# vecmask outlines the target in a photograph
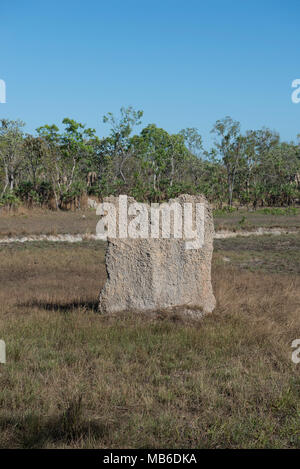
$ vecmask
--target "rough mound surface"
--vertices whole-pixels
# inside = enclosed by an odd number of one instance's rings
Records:
[[[207,201],[203,196],[180,195],[178,198],[169,200],[168,204],[179,203],[184,214],[184,204],[193,205],[193,222],[195,227],[196,203],[203,206],[204,231],[203,244],[199,249],[187,249],[186,241],[189,239],[183,229],[183,235],[181,239],[174,238],[174,232],[169,239],[161,239],[162,230],[160,226],[160,239],[154,239],[150,236],[146,239],[118,238],[120,237],[109,238],[106,254],[107,281],[100,294],[99,311],[105,313],[112,313],[125,311],[144,312],[152,312],[179,308],[185,313],[198,317],[213,311],[215,304],[211,281],[211,262],[213,247],[214,228],[211,210]],[[116,210],[117,237],[119,232],[119,197],[108,197],[103,201],[113,204]],[[144,204],[147,208],[149,219],[149,233],[151,229],[151,212],[150,205]],[[128,204],[137,203],[133,198],[127,197]],[[171,213],[171,228],[174,220]],[[128,216],[128,223],[134,217]]]

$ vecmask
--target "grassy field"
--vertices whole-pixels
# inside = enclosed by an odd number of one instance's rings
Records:
[[[213,263],[213,282],[218,304],[213,314],[198,322],[181,316],[178,311],[166,316],[160,312],[151,317],[128,314],[111,317],[97,315],[97,295],[106,278],[103,243],[86,241],[79,244],[31,243],[0,246],[0,337],[7,343],[7,364],[0,367],[0,447],[33,448],[224,448],[300,448],[300,366],[291,361],[291,342],[300,336],[300,318],[299,235],[240,238],[216,241]]]
[[[245,238],[240,237],[214,241],[215,255],[215,262],[222,265],[227,264],[243,269],[259,272],[259,271],[283,273],[292,273],[300,275],[300,234],[291,234],[283,236],[275,236],[269,235],[261,236],[259,240],[253,236]]]
[[[69,211],[61,211],[41,210],[37,209],[33,210],[20,209],[17,213],[0,214],[0,237],[28,235],[32,235],[45,234],[49,235],[64,234],[81,234],[90,233],[95,234],[96,230],[96,225],[99,219],[94,209],[89,209],[73,212]]]
[[[260,227],[267,228],[286,228],[291,230],[300,228],[300,208],[291,207],[293,208],[266,208],[268,207],[253,211],[248,211],[245,209],[234,210],[233,212],[229,213],[225,211],[215,210],[214,213],[215,229],[218,230],[224,229],[225,230],[254,230]]]
[[[61,211],[41,210],[37,209],[31,210],[20,208],[18,213],[0,214],[0,237],[47,234],[47,235],[66,234],[95,234],[96,229],[96,225],[99,219],[94,209],[87,209],[74,212],[68,211]],[[252,212],[245,209],[236,210],[231,213],[224,211],[216,210],[214,214],[215,230],[254,230],[259,227],[268,228],[286,228],[291,230],[300,228],[300,208],[265,208]]]

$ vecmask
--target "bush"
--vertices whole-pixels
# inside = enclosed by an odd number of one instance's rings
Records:
[[[11,208],[16,207],[20,204],[20,200],[13,191],[9,191],[2,195],[2,196],[0,199],[0,207],[6,207]]]
[[[48,202],[53,196],[52,184],[46,181],[43,181],[35,185],[30,181],[22,181],[19,185],[16,191],[17,196],[21,199],[21,201],[25,202],[31,205],[42,205]]]

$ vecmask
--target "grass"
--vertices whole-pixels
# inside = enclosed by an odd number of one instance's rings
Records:
[[[94,209],[89,209],[72,212],[72,211],[56,211],[37,209],[27,210],[21,207],[17,213],[0,214],[0,238],[11,236],[20,236],[46,234],[48,235],[65,234],[81,234],[90,233],[95,234],[96,230],[96,225],[99,219]],[[286,228],[291,230],[300,228],[300,209],[295,207],[287,208],[275,208],[257,209],[254,213],[244,209],[228,211],[226,210],[214,210],[215,230],[254,230],[259,227],[268,228]]]
[[[248,211],[245,209],[233,210],[229,211],[225,210],[215,210],[214,212],[215,230],[254,230],[260,227],[267,228],[286,228],[291,230],[300,228],[300,209],[296,207],[288,207],[284,208],[272,207],[267,207],[253,211]]]
[[[28,210],[20,208],[18,213],[0,214],[0,237],[28,235],[32,235],[45,234],[49,235],[64,234],[81,234],[90,233],[95,234],[96,230],[96,225],[99,219],[94,210],[90,209],[82,210],[74,212],[70,211],[55,211],[38,209]]]
[[[258,237],[240,237],[214,241],[215,251],[215,261],[219,264],[229,264],[240,269],[248,269],[252,271],[300,274],[300,238],[299,234],[290,234],[280,236],[266,235]]]
[[[291,342],[300,336],[300,280],[293,256],[299,251],[300,236],[280,236],[275,238],[267,237],[218,240],[215,245],[213,265],[213,282],[218,304],[214,313],[199,321],[182,317],[178,312],[166,315],[159,312],[154,316],[126,314],[114,316],[104,316],[96,314],[98,293],[106,278],[103,243],[87,241],[79,244],[32,243],[0,246],[0,337],[7,343],[7,364],[0,366],[0,447],[31,448],[248,448],[300,448],[300,387],[299,366],[291,361]],[[267,264],[251,271],[251,254],[261,253]],[[242,267],[240,258],[249,251],[249,256]]]

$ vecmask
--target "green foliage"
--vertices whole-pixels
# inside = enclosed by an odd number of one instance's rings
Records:
[[[20,199],[11,191],[6,191],[0,198],[0,207],[6,207],[6,206],[10,208],[18,206],[20,203]]]
[[[298,212],[298,209],[295,207],[277,208],[279,207],[266,207],[262,209],[261,212],[267,215],[282,216],[296,216]]]
[[[63,202],[72,202],[75,198],[79,197],[84,193],[85,187],[84,183],[80,181],[76,181],[68,190],[67,188],[62,192],[62,196],[61,197]]]
[[[21,181],[18,186],[16,190],[15,189],[16,194],[21,201],[26,202],[30,205],[42,205],[48,202],[53,196],[53,192],[51,184],[47,181],[43,181],[35,184],[30,180],[28,181]]]
[[[260,206],[289,207],[298,203],[300,199],[300,144],[280,142],[279,134],[266,128],[241,132],[240,123],[228,116],[216,122],[212,130],[215,137],[214,147],[207,151],[203,149],[202,139],[197,128],[188,128],[172,134],[154,124],[149,124],[134,134],[134,129],[141,124],[143,111],[122,107],[119,116],[109,113],[102,118],[110,127],[108,136],[99,139],[94,130],[70,118],[63,118],[62,129],[53,124],[39,127],[35,136],[23,133],[24,122],[1,119],[0,124],[0,196],[2,201],[13,197],[32,205],[44,205],[54,198],[57,209],[64,208],[66,203],[75,202],[84,192],[101,198],[110,195],[128,194],[141,201],[157,202],[174,197],[181,193],[203,193],[218,210],[219,215],[232,212],[234,205],[253,206],[255,210]]]

